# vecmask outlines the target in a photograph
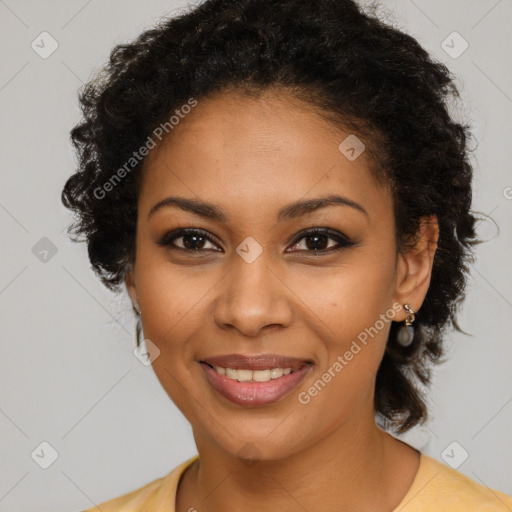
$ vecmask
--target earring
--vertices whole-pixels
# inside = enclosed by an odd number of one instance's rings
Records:
[[[140,343],[141,337],[142,327],[140,319],[138,319],[136,325],[136,343],[137,349],[140,345]]]
[[[400,345],[405,347],[409,346],[412,342],[414,338],[414,330],[413,323],[415,319],[415,313],[412,308],[408,304],[404,304],[404,309],[407,311],[408,315],[404,321],[404,324],[400,326],[397,335],[397,340]]]
[[[139,306],[138,303],[132,303],[133,311],[134,309],[135,313],[138,317],[136,325],[136,346],[139,347],[142,328],[141,321],[141,311]]]
[[[140,307],[138,303],[133,303],[132,305],[134,310],[137,315],[141,316],[142,313],[141,312]]]

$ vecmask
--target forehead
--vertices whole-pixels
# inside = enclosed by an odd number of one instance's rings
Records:
[[[364,151],[353,161],[339,147],[351,134],[336,128],[318,115],[314,108],[286,93],[272,91],[255,97],[234,93],[223,93],[207,99],[199,99],[196,107],[177,124],[155,149],[151,150],[145,162],[145,174],[138,207],[147,213],[154,203],[170,195],[193,198],[225,206],[225,210],[265,211],[307,197],[316,197],[334,193],[342,194],[376,211],[376,215],[383,215],[379,208],[390,209],[390,194],[370,173],[371,161]]]

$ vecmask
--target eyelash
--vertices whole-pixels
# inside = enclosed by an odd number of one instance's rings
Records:
[[[337,242],[339,246],[334,248],[318,250],[300,250],[292,252],[305,252],[314,255],[323,255],[339,251],[343,249],[356,245],[356,243],[340,233],[326,228],[313,228],[299,234],[295,241],[290,245],[295,246],[305,238],[316,236],[325,236]],[[178,247],[172,243],[177,239],[189,235],[198,235],[215,245],[218,245],[212,237],[208,235],[202,230],[189,228],[191,229],[180,229],[166,234],[157,242],[159,246],[167,247],[172,250],[176,250],[191,253],[209,252],[213,249],[191,249]]]

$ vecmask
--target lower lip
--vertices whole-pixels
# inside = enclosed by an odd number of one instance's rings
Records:
[[[279,400],[296,388],[305,377],[311,368],[311,364],[306,364],[300,369],[282,377],[265,382],[241,382],[230,379],[220,374],[205,363],[199,363],[204,371],[209,382],[213,388],[226,398],[237,404],[245,406],[259,406],[271,404]]]

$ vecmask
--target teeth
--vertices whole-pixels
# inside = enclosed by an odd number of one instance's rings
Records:
[[[237,380],[244,382],[249,381],[251,380],[253,375],[253,371],[244,369],[237,369],[239,370],[235,370],[235,371],[237,375]]]
[[[226,374],[226,369],[222,367],[216,366],[215,365],[215,370],[220,374],[225,376]]]
[[[226,368],[226,377],[231,378],[229,379],[237,380],[237,377],[238,375],[236,370],[230,368]]]
[[[271,380],[272,376],[271,374],[271,370],[267,369],[267,370],[254,371],[250,372],[252,373],[252,380],[259,382],[266,382],[270,380]]]
[[[226,368],[215,366],[215,370],[220,374],[230,379],[242,382],[247,382],[251,381],[256,382],[267,382],[271,380],[279,378],[292,372],[292,368],[275,368],[262,370],[236,369]]]

